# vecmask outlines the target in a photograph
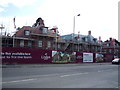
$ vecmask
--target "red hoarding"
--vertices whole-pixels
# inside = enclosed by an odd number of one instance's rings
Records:
[[[17,48],[3,47],[2,50],[1,55],[2,55],[1,59],[2,57],[2,63],[20,63],[27,64],[25,63],[29,64],[38,63],[36,64],[43,63],[52,63],[52,51],[50,50],[45,50],[37,49],[31,48],[33,49],[29,48]]]
[[[74,52],[58,51],[46,50],[31,48],[16,48],[8,47],[4,47],[3,46],[2,51],[0,54],[0,58],[2,58],[2,63],[7,64],[8,62],[8,64],[12,63],[27,64],[33,64],[48,63],[82,63],[84,58],[86,57],[83,56],[83,52]],[[95,53],[90,53],[93,54],[92,60],[94,60],[91,62],[95,62]],[[89,58],[87,56],[85,60]]]
[[[83,53],[79,52],[77,52],[76,55],[76,60],[78,63],[81,62],[79,63],[83,62]]]

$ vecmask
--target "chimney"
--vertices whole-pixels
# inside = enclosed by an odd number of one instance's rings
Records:
[[[112,38],[110,36],[109,40],[112,41]]]
[[[101,40],[101,36],[99,36],[99,40]]]
[[[89,29],[88,34],[89,35],[91,35],[91,31]]]
[[[101,36],[99,36],[99,41],[101,41]]]

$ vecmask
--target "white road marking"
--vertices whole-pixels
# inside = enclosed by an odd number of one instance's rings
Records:
[[[33,75],[31,79],[25,79],[21,80],[11,81],[2,82],[3,84],[10,83],[15,83],[28,81],[37,80],[37,78],[35,77],[42,76],[44,77],[49,76],[56,76],[60,74],[49,74],[47,75]]]
[[[52,74],[42,75],[38,75],[41,76],[56,76],[61,74],[57,73],[56,74]]]
[[[88,74],[88,72],[84,72],[86,73],[80,73],[72,74],[62,75],[59,77],[64,77],[77,75]]]
[[[102,70],[97,71],[100,72],[102,72]]]
[[[27,81],[37,80],[35,79],[23,79],[25,80],[20,80],[12,81],[2,82],[3,84],[10,83],[14,83]]]
[[[99,72],[110,71],[114,69],[108,69],[106,70],[100,70],[96,71]]]

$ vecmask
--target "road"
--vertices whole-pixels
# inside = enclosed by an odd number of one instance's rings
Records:
[[[32,67],[28,66],[12,68],[3,68],[2,73],[3,71],[3,88],[118,88],[118,65],[106,64],[69,64],[63,64],[59,65],[55,65],[41,66]]]

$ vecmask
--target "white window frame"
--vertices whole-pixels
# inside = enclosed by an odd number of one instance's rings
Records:
[[[32,47],[32,42],[30,41],[28,41],[28,47]]]
[[[110,46],[108,42],[107,45],[108,48]]]
[[[109,53],[112,53],[112,49],[109,49]]]
[[[49,40],[47,43],[47,47],[50,48],[51,46],[51,42]]]
[[[42,47],[43,43],[40,39],[38,42],[38,47]]]
[[[48,31],[48,28],[46,27],[43,27],[42,29],[44,34],[45,32],[45,35]]]
[[[30,35],[30,31],[29,30],[25,30],[24,33],[26,36]]]
[[[20,40],[20,47],[24,47],[24,40]]]
[[[58,46],[59,50],[61,48],[61,44],[59,42]]]

